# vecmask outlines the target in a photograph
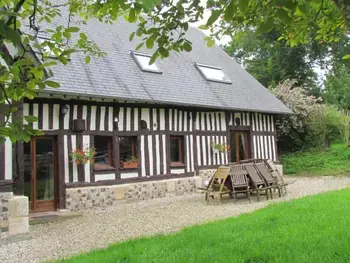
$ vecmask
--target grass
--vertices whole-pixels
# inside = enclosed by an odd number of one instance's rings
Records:
[[[212,223],[190,227],[172,235],[158,236],[133,240],[113,245],[105,249],[95,251],[57,262],[67,262],[72,263],[107,262],[159,262],[163,263],[178,262],[184,263],[189,262],[240,262],[247,263],[284,262],[349,262],[350,256],[350,233],[349,229],[350,223],[350,189],[346,189],[288,202],[271,205],[266,208],[234,218],[218,221]]]
[[[299,152],[282,156],[281,159],[283,166],[284,172],[285,174],[308,175],[350,175],[350,147],[346,145],[342,144],[333,144],[330,148],[321,150],[317,149],[312,150],[303,152]]]

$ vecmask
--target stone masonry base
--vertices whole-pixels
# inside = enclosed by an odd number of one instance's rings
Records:
[[[12,198],[13,197],[13,193],[11,192],[0,192],[0,225],[1,227],[1,222],[7,220],[8,214],[8,200]]]
[[[119,203],[126,203],[141,200],[145,200],[165,197],[174,196],[178,196],[197,192],[197,187],[202,186],[202,177],[198,176],[190,177],[146,182],[107,186],[84,187],[80,188],[70,188],[66,189],[66,209],[73,211],[81,210],[89,208],[115,205]]]
[[[205,181],[208,181],[217,169],[207,169],[205,170],[200,170],[198,176],[182,178],[169,179],[165,180],[135,183],[107,186],[100,186],[76,188],[70,188],[66,189],[66,208],[72,211],[76,211],[96,207],[100,207],[114,205],[122,203],[127,203],[135,201],[152,199],[173,196],[179,196],[192,193],[196,193],[198,187],[203,187]],[[280,168],[282,171],[282,165]]]

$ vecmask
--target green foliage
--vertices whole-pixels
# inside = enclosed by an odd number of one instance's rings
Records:
[[[325,84],[324,97],[327,103],[335,105],[341,109],[350,110],[350,68],[343,64],[337,63],[327,77]]]
[[[267,88],[270,87],[275,87],[278,83],[283,81],[288,78],[295,79],[298,81],[298,85],[306,85],[315,89],[316,89],[316,75],[312,68],[314,61],[309,60],[306,58],[310,56],[311,48],[310,44],[301,45],[294,47],[287,45],[285,41],[279,41],[277,40],[280,34],[276,31],[272,31],[268,33],[260,34],[255,30],[248,27],[237,33],[232,37],[232,41],[224,47],[226,52],[233,57],[239,62],[243,64],[246,70],[250,73],[261,83]]]
[[[287,174],[293,174],[305,176],[332,175],[350,175],[350,149],[349,145],[341,144],[333,144],[330,148],[326,148],[320,149],[321,148],[314,149],[288,154],[282,155],[281,160],[283,165],[284,173]]]
[[[0,124],[0,136],[9,137],[13,142],[21,140],[28,141],[31,136],[40,135],[43,133],[34,130],[27,124],[23,124],[23,120],[30,123],[37,121],[37,117],[27,116],[22,117],[17,114],[20,104],[25,98],[32,99],[36,97],[38,93],[48,88],[59,88],[59,83],[48,79],[53,76],[52,72],[50,68],[58,63],[67,64],[72,53],[77,52],[84,52],[86,55],[86,62],[89,62],[90,55],[103,56],[104,54],[93,41],[89,40],[84,33],[80,33],[80,38],[76,37],[77,41],[72,41],[72,36],[80,31],[79,27],[70,25],[68,21],[66,25],[60,25],[46,29],[46,33],[51,35],[50,39],[39,42],[36,36],[38,30],[37,23],[44,21],[49,24],[56,16],[60,15],[59,7],[54,5],[48,1],[25,1],[17,0],[13,1],[1,1],[0,8],[7,10],[0,13],[0,46],[5,48],[1,49],[0,54],[0,105],[1,111],[5,116],[5,122]],[[72,1],[64,5],[66,9],[69,6],[72,16],[78,13],[78,1]],[[21,23],[24,21],[29,23],[29,27],[34,31],[29,31],[27,26]],[[37,51],[37,58],[33,56],[31,48]],[[10,50],[9,53],[6,47]]]
[[[278,144],[280,152],[291,152],[314,147],[325,147],[336,141],[340,141],[347,144],[349,140],[350,125],[349,127],[350,118],[347,113],[329,105],[321,103],[323,99],[308,95],[304,88],[295,86],[296,81],[290,80],[286,80],[271,91],[293,111],[293,115],[287,116],[282,116],[276,121],[277,126]]]
[[[272,205],[252,213],[187,228],[174,234],[156,236],[148,238],[140,238],[113,245],[105,249],[96,250],[89,253],[76,256],[69,259],[63,259],[56,262],[84,263],[101,262],[160,262],[164,263],[187,262],[277,262],[285,263],[304,262],[347,262],[350,257],[350,246],[348,241],[350,237],[349,227],[350,223],[350,205],[350,190],[346,189]]]
[[[305,141],[308,142],[306,145],[314,147],[324,147],[329,146],[331,142],[340,141],[344,143],[349,144],[350,120],[350,116],[346,112],[340,111],[335,107],[327,105],[322,105],[322,107],[319,107],[316,111],[312,111],[306,120],[306,123],[309,127],[309,132],[306,137]]]
[[[222,34],[227,34],[232,35],[232,30],[236,30],[245,27],[256,28],[262,33],[275,29],[282,34],[279,39],[283,39],[289,43],[292,47],[300,43],[307,44],[312,39],[320,40],[328,42],[337,42],[344,33],[349,30],[350,25],[346,21],[350,19],[347,15],[350,3],[347,1],[335,1],[327,0],[323,1],[317,0],[308,0],[262,1],[258,0],[238,1],[232,0],[225,5],[226,1],[220,4],[221,0],[215,3],[216,10],[222,10],[224,15],[226,9],[236,10],[234,15],[230,18],[225,18],[219,26],[213,30],[213,35]]]

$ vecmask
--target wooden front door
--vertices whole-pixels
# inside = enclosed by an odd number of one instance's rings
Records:
[[[235,162],[239,163],[242,160],[249,159],[251,158],[250,135],[249,131],[232,131],[231,134],[231,162]]]
[[[56,210],[57,206],[57,177],[56,144],[55,137],[33,137],[30,142],[24,144],[24,194],[29,197],[30,205],[30,209],[32,212],[43,211],[49,211]]]

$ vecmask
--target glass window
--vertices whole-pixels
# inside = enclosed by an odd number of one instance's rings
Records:
[[[120,161],[124,161],[122,162],[128,161],[132,159],[134,159],[138,157],[137,150],[137,137],[120,137],[119,139],[120,157]]]
[[[104,169],[113,168],[113,164],[112,143],[112,137],[98,136],[94,136],[94,147],[96,151],[95,159],[94,164],[95,162],[95,169]]]
[[[204,65],[195,63],[195,64],[201,73],[206,79],[210,81],[214,81],[226,83],[230,84],[232,83],[231,81],[221,69],[221,68],[209,66]]]
[[[171,159],[171,163],[176,163],[183,164],[184,162],[184,154],[183,149],[184,151],[183,142],[183,137],[181,136],[171,136],[170,139],[170,145]]]
[[[155,62],[152,64],[151,65],[149,64],[151,56],[145,54],[135,53],[133,52],[131,53],[138,65],[143,71],[146,71],[158,73],[162,73],[160,69]]]

